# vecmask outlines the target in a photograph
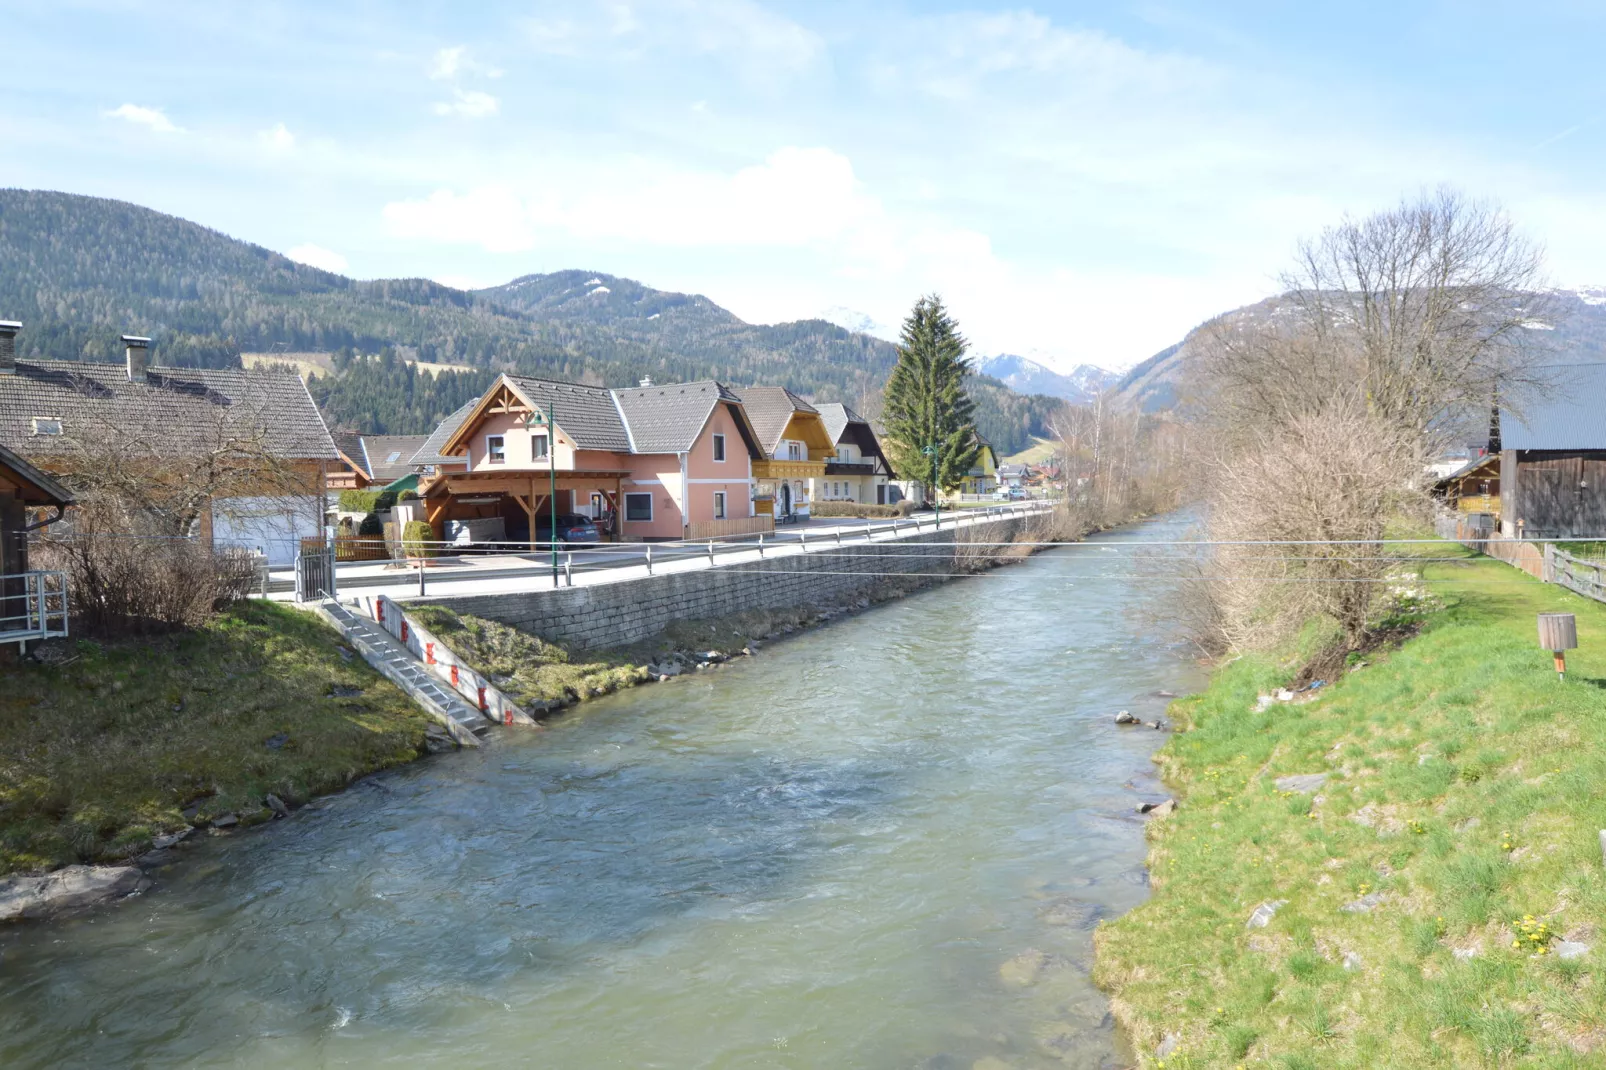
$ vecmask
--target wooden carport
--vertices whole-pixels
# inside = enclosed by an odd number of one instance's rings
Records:
[[[558,469],[554,478],[552,473],[537,470],[456,472],[442,474],[423,489],[427,518],[437,539],[444,539],[445,525],[453,499],[500,494],[512,499],[525,513],[529,523],[529,544],[532,551],[536,549],[536,519],[550,505],[547,500],[552,489],[589,493],[601,492],[615,516],[620,516],[620,497],[622,481],[632,473],[624,471]]]

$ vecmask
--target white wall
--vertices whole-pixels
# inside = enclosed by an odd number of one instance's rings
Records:
[[[270,566],[293,565],[299,550],[301,538],[321,535],[320,498],[308,497],[246,497],[218,499],[212,505],[213,545],[217,547],[241,547],[266,554]]]

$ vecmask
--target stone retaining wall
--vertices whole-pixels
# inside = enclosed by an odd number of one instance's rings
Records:
[[[932,550],[955,542],[954,530],[948,529],[879,542],[834,544],[826,552],[797,554],[608,583],[543,591],[428,599],[430,604],[507,624],[569,647],[597,649],[625,645],[653,637],[675,621],[711,620],[749,610],[775,610],[845,601],[893,574],[911,577],[926,573],[950,575],[954,568],[952,553]],[[1016,516],[963,528],[965,540],[1006,541],[1022,529],[1023,521]]]

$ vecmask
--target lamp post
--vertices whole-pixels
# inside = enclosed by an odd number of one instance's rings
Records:
[[[555,399],[549,401],[547,414],[548,430],[549,476],[549,498],[551,522],[550,543],[552,581],[554,589],[559,586],[559,563],[557,541],[559,532],[556,492],[556,427],[554,411]]]
[[[933,470],[932,495],[935,518],[935,527],[940,530],[940,452],[939,443],[933,441],[933,444],[923,448],[922,452],[932,457]]]

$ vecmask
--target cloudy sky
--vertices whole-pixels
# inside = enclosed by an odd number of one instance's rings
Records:
[[[894,324],[919,293],[941,291],[980,351],[1034,353],[1064,367],[1084,361],[1120,368],[1152,354],[1213,313],[1266,296],[1298,237],[1441,182],[1500,201],[1549,252],[1549,272],[1560,285],[1606,283],[1606,74],[1600,64],[1606,5],[1595,0],[1291,3],[1269,0],[1001,5],[869,0],[585,0],[454,3],[1,1],[6,74],[0,87],[0,185],[59,189],[136,201],[357,277],[425,276],[468,287],[571,266],[629,276],[660,288],[702,292],[751,321],[782,321],[842,306]]]

